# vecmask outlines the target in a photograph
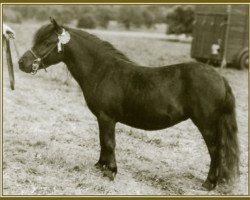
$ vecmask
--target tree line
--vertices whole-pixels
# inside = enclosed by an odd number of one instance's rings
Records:
[[[64,24],[70,23],[73,19],[77,21],[77,26],[81,28],[95,28],[99,27],[103,28],[107,28],[110,21],[116,21],[127,29],[131,29],[132,27],[141,28],[142,26],[148,28],[153,28],[156,23],[167,23],[167,33],[189,33],[192,31],[193,13],[193,6],[178,5],[180,6],[172,5],[3,5],[3,20],[5,21],[17,23],[27,20],[46,21],[51,15],[60,22]]]

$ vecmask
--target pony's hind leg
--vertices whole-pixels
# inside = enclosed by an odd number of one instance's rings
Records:
[[[210,166],[208,174],[206,181],[201,185],[208,190],[211,190],[215,188],[217,184],[218,180],[218,169],[220,160],[219,141],[219,137],[218,132],[216,128],[216,125],[213,125],[211,122],[210,125],[206,125],[193,121],[200,131],[205,141],[210,157]]]
[[[208,174],[206,181],[201,185],[208,190],[211,190],[215,188],[217,184],[218,178],[218,171],[219,163],[220,159],[219,146],[217,135],[217,131],[206,129],[201,131],[204,139],[207,146],[210,157],[210,166]]]
[[[103,172],[104,176],[106,176],[110,178],[110,180],[113,180],[117,172],[117,168],[115,156],[115,122],[105,114],[101,114],[98,118],[99,132],[100,143],[101,149],[99,161],[94,165],[99,168],[104,171]]]

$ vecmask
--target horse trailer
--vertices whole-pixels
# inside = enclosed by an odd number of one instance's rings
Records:
[[[231,64],[241,69],[248,67],[249,47],[249,40],[248,42],[249,34],[249,5],[196,5],[195,7],[194,16],[193,37],[191,49],[191,57],[201,62],[202,62],[224,66]]]

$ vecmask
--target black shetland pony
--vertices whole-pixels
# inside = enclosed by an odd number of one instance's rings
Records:
[[[210,169],[206,180],[203,186],[209,190],[213,189],[220,181],[232,181],[239,173],[239,150],[237,136],[237,124],[235,114],[235,99],[227,80],[210,67],[199,63],[184,63],[161,67],[142,67],[129,60],[125,55],[116,49],[110,44],[86,32],[58,25],[55,20],[51,19],[51,24],[41,27],[34,36],[34,46],[24,54],[19,61],[20,69],[27,73],[34,73],[38,70],[63,61],[82,89],[88,107],[97,118],[99,127],[101,151],[99,160],[96,164],[112,181],[117,173],[117,168],[115,156],[115,124],[119,122],[137,128],[147,130],[157,130],[167,128],[188,119],[192,120],[202,134],[208,149],[211,159]]]

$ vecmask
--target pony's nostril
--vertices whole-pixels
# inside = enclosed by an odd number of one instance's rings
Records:
[[[23,59],[21,59],[17,62],[20,64],[24,63],[23,62]]]
[[[23,59],[20,59],[18,62],[20,68],[23,68],[23,63],[24,63]]]

